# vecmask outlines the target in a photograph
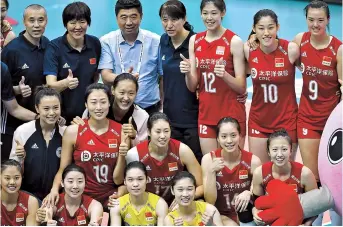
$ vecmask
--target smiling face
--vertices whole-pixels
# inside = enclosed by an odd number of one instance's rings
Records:
[[[209,30],[217,30],[221,25],[222,19],[225,15],[225,11],[223,12],[218,9],[213,2],[208,2],[203,8],[201,12],[201,16],[204,23],[208,31]]]
[[[109,111],[109,106],[110,106],[108,97],[104,90],[100,89],[95,89],[91,91],[91,92],[88,96],[87,100],[86,107],[88,110],[91,117],[96,120],[100,120],[105,119]]]
[[[45,124],[49,125],[53,125],[57,122],[61,115],[61,106],[59,98],[55,96],[45,96],[40,99],[40,102],[37,107],[36,105],[36,110],[40,117],[40,120],[44,122]]]
[[[239,150],[239,143],[240,137],[236,124],[232,123],[233,122],[229,122],[225,123],[222,123],[220,127],[219,133],[217,139],[218,142],[220,146],[225,152],[229,152],[230,153]]]
[[[132,168],[127,171],[126,176],[124,180],[124,184],[126,185],[128,192],[132,195],[137,196],[143,194],[145,191],[146,190],[147,178],[145,174],[141,169],[137,168]]]
[[[264,16],[262,17],[261,17],[257,24],[253,27],[253,29],[256,34],[257,38],[261,44],[262,45],[266,47],[270,47],[274,42],[277,36],[277,33],[279,29],[279,25],[275,23],[275,20],[270,16]]]
[[[270,156],[271,160],[276,166],[281,167],[287,165],[290,159],[291,151],[291,145],[288,140],[284,137],[279,136],[279,137],[272,138],[270,142],[268,154]]]
[[[69,197],[74,198],[79,198],[82,194],[84,192],[85,184],[85,178],[84,174],[78,171],[72,171],[68,172],[64,179],[62,183],[62,187],[64,187],[65,192]]]
[[[309,8],[307,12],[307,18],[306,18],[308,29],[311,33],[311,35],[318,36],[325,35],[326,33],[326,28],[329,22],[329,18],[327,17],[326,12],[323,8]]]
[[[1,189],[9,194],[13,194],[18,192],[21,186],[22,180],[22,176],[20,172],[17,167],[13,166],[7,166],[1,173]]]
[[[117,18],[117,22],[118,26],[122,33],[124,37],[128,35],[131,35],[138,34],[140,24],[142,19],[142,15],[139,12],[137,8],[132,8],[128,9],[121,9],[118,13]]]
[[[191,205],[194,200],[195,196],[195,191],[196,189],[193,181],[189,178],[180,178],[173,187],[172,190],[172,192],[175,197],[175,199],[177,203],[180,206],[187,206]]]
[[[168,144],[170,140],[171,134],[170,123],[162,119],[159,119],[154,122],[152,127],[150,131],[149,130],[149,135],[151,139],[151,142],[156,145],[156,146],[161,148],[164,147],[168,146]]]
[[[120,80],[114,89],[112,87],[112,93],[114,96],[114,101],[117,106],[122,110],[127,110],[132,106],[137,94],[137,89],[136,85],[133,81],[129,80]]]

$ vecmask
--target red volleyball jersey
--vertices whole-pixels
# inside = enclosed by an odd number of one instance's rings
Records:
[[[231,30],[226,30],[224,34],[218,39],[209,43],[205,39],[206,31],[197,34],[195,38],[194,49],[196,60],[197,73],[199,78],[199,116],[198,118],[199,124],[216,125],[221,118],[229,116],[235,118],[240,122],[245,122],[246,118],[245,109],[245,105],[237,101],[237,93],[228,86],[224,81],[224,80],[218,77],[214,73],[214,68],[219,59],[222,58],[225,65],[225,69],[230,75],[235,76],[233,61],[230,45],[232,38],[235,34]]]
[[[251,167],[252,153],[242,150],[241,153],[241,162],[232,169],[230,169],[226,166],[220,171],[216,173],[217,199],[215,205],[222,216],[223,215],[227,216],[237,222],[237,214],[233,205],[232,206],[232,202],[235,196],[246,190],[250,190],[250,188],[252,181]],[[221,148],[213,152],[212,150],[211,154],[212,158],[218,157],[222,157],[221,152]]]
[[[318,50],[314,48],[310,42],[311,32],[307,32],[303,34],[301,42],[301,69],[303,77],[303,85],[299,108],[299,113],[298,118],[304,128],[315,130],[323,130],[328,117],[339,101],[339,97],[335,93],[340,90],[337,72],[337,52],[342,42],[335,37],[333,37],[328,47]]]
[[[271,133],[282,128],[289,130],[296,130],[297,106],[294,82],[295,84],[295,66],[289,61],[288,50],[289,42],[280,38],[279,41],[278,48],[273,52],[269,54],[265,54],[260,48],[250,52],[249,57],[249,65],[251,69],[251,76],[253,84],[253,94],[251,108],[249,118],[249,130],[252,129],[267,133]]]
[[[184,167],[181,161],[179,153],[180,143],[179,141],[174,139],[170,139],[169,143],[169,147],[167,156],[161,161],[156,160],[155,158],[151,157],[148,147],[149,141],[145,141],[137,145],[137,149],[139,156],[139,160],[145,164],[148,175],[148,181],[146,190],[157,195],[161,196],[169,205],[173,200],[173,196],[170,189],[171,187],[171,181],[178,172],[183,171]]]
[[[286,180],[284,182],[289,185],[291,185],[298,194],[300,194],[304,192],[304,188],[301,184],[301,174],[303,166],[303,165],[297,162],[290,161],[291,165],[291,173],[290,177]],[[274,178],[272,174],[272,170],[273,162],[268,162],[262,165],[262,178],[263,176],[262,186],[266,192],[266,187],[270,180],[274,179]]]
[[[88,225],[89,221],[88,214],[88,210],[89,206],[93,200],[94,199],[90,197],[85,195],[82,195],[81,203],[79,209],[75,212],[73,216],[71,216],[66,207],[64,195],[64,193],[63,193],[59,195],[59,201],[57,205],[56,206],[56,212],[53,219],[57,221],[58,226],[84,226]]]
[[[95,199],[104,205],[107,201],[109,196],[118,190],[113,181],[113,173],[119,153],[118,151],[121,140],[121,125],[109,119],[109,126],[108,131],[100,135],[95,134],[90,128],[88,123],[85,119],[85,125],[83,126],[79,125],[77,139],[73,155],[75,163],[76,164],[84,168],[86,173],[86,181],[85,194]]]
[[[22,191],[19,191],[19,195],[17,203],[17,206],[11,211],[7,211],[6,207],[2,204],[1,205],[1,226],[25,226],[26,224],[26,219],[28,215],[28,202],[30,195]]]

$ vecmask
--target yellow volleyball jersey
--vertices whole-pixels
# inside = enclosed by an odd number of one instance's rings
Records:
[[[201,226],[203,225],[202,220],[202,216],[206,209],[207,203],[205,202],[199,201],[195,201],[196,205],[196,215],[193,219],[193,220],[189,222],[183,221],[183,226]],[[174,219],[180,217],[179,210],[177,209],[171,212],[167,215],[174,225]]]
[[[157,225],[157,221],[156,208],[158,201],[160,197],[154,194],[150,193],[148,193],[148,199],[146,205],[138,211],[137,211],[131,203],[129,194],[127,194],[119,198],[120,209],[120,213],[121,217],[124,222],[125,226],[153,226]]]

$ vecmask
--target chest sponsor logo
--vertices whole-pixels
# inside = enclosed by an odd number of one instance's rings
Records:
[[[332,58],[330,57],[324,56],[322,61],[322,65],[328,66],[332,66],[331,65]]]
[[[88,141],[87,144],[93,146],[95,145],[94,141],[92,139]]]
[[[91,153],[89,151],[85,150],[86,151],[82,151],[81,154],[81,161],[84,162],[89,161],[91,158]]]
[[[97,64],[96,63],[96,58],[90,58],[89,61],[91,65]]]
[[[65,63],[63,66],[63,68],[69,68],[71,67],[67,64],[69,63]]]
[[[56,155],[59,159],[61,156],[61,152],[62,148],[60,147],[59,146],[56,150]]]
[[[302,53],[301,56],[303,57],[307,57],[307,55],[306,51]]]
[[[257,76],[257,70],[254,68],[252,68],[251,71],[251,76],[254,80]]]
[[[223,176],[222,171],[220,171],[215,175],[221,177]]]
[[[275,67],[284,67],[284,58],[275,58]]]
[[[35,149],[39,149],[38,145],[36,143],[30,148]]]
[[[117,148],[117,139],[108,139],[108,144],[109,148]]]
[[[178,169],[178,167],[177,162],[171,162],[173,163],[168,163],[169,171],[177,171]]]
[[[24,65],[23,64],[22,69],[28,69],[29,67],[25,62]]]
[[[252,61],[252,62],[257,63],[258,63],[258,58],[256,56]]]
[[[151,212],[147,212],[145,213],[146,221],[153,221],[154,219],[154,218]]]
[[[239,173],[239,179],[247,179],[248,177],[248,170],[240,170]]]
[[[297,185],[295,184],[289,184],[289,186],[291,186],[294,191],[297,192]]]
[[[217,46],[216,53],[218,55],[224,55],[225,51],[225,47],[223,46]]]
[[[25,218],[24,213],[16,213],[16,222],[23,222]]]
[[[79,215],[81,216],[77,216],[77,221],[78,225],[85,225],[86,224],[86,220],[85,215]]]
[[[198,46],[196,50],[197,52],[201,52],[202,48],[201,46]]]

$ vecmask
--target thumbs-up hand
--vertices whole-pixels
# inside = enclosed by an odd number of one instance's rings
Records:
[[[121,143],[119,147],[119,155],[124,157],[126,156],[129,149],[129,145],[128,145],[127,141],[129,137],[127,133],[126,135],[125,132],[122,136],[121,141]]]
[[[29,85],[25,85],[25,78],[23,75],[22,78],[20,81],[18,86],[19,86],[20,93],[21,93],[23,97],[28,97],[30,96],[32,92],[30,87]]]
[[[75,89],[78,85],[79,83],[78,78],[74,78],[73,75],[72,70],[70,69],[68,69],[68,73],[69,73],[66,79],[65,78],[67,85],[67,87],[72,90],[73,89]]]
[[[138,72],[134,73],[133,72],[133,68],[131,65],[127,72],[131,74],[138,80],[139,76],[139,73]]]
[[[180,63],[180,65],[179,65],[181,73],[190,73],[191,69],[191,67],[190,60],[186,58],[180,53],[180,56],[182,60]]]
[[[212,210],[214,211],[205,211],[202,216],[202,221],[201,223],[206,226],[211,226],[215,225],[213,223],[213,218],[216,211],[217,210]]]
[[[224,168],[225,165],[224,162],[223,158],[219,157],[215,157],[215,159],[214,157],[210,168],[209,169],[210,172],[215,173],[219,171]]]
[[[174,221],[174,226],[183,226],[183,218],[181,217],[177,217],[179,218],[175,218]]]
[[[36,213],[36,220],[38,223],[42,223],[47,221],[47,213],[46,208],[47,207],[43,206],[39,208]]]
[[[223,59],[223,57],[222,57],[217,61],[216,62],[216,66],[215,64],[214,71],[215,75],[221,78],[223,78],[225,74],[225,65]]]
[[[17,138],[16,140],[15,138],[16,146],[16,150],[15,152],[18,158],[23,159],[25,158],[26,154],[24,147]]]
[[[129,119],[128,123],[122,125],[122,129],[125,135],[126,133],[131,139],[135,139],[136,137],[137,132],[136,131],[133,126],[132,121],[133,117],[132,119],[132,115]]]

